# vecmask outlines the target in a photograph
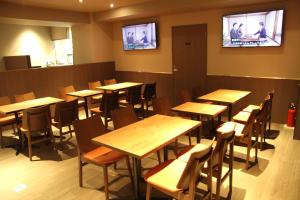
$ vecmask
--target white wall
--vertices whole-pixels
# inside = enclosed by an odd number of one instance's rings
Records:
[[[45,67],[47,61],[55,62],[55,55],[54,44],[50,37],[50,31],[49,27],[33,26],[22,25],[6,24],[0,24],[0,71],[6,70],[3,61],[3,56],[26,55],[31,55],[31,62],[32,66],[40,66]]]

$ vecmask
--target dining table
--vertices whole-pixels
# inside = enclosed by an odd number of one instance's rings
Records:
[[[94,143],[122,152],[133,158],[134,184],[134,193],[135,199],[141,199],[140,185],[141,169],[141,159],[148,157],[149,155],[162,149],[164,150],[164,160],[168,160],[168,154],[166,146],[175,141],[179,137],[186,134],[200,126],[202,124],[198,121],[171,116],[159,115],[158,114],[140,121],[110,132],[92,139]]]
[[[196,116],[197,120],[201,121],[202,117],[206,116],[214,120],[215,117],[218,116],[227,109],[227,107],[222,105],[209,104],[205,103],[191,102],[186,102],[184,103],[172,108],[172,111],[177,112],[175,113],[187,115],[191,117]],[[197,133],[197,143],[200,143],[201,135],[202,130],[198,130]],[[213,127],[213,123],[212,121],[212,125]]]
[[[86,90],[83,90],[67,93],[67,95],[75,97],[82,98],[84,99],[84,106],[86,117],[87,118],[89,117],[88,106],[88,98],[92,96],[98,95],[103,93],[102,91],[94,90],[90,90],[84,89]]]
[[[133,87],[140,86],[144,84],[145,83],[129,82],[122,82],[120,83],[119,83],[103,86],[96,87],[96,88],[104,91],[105,92],[109,91],[114,92],[126,89]]]
[[[216,103],[225,104],[228,106],[228,121],[231,121],[232,115],[232,108],[233,104],[236,104],[237,102],[251,94],[251,91],[236,90],[226,89],[219,89],[215,91],[205,95],[201,96],[196,99],[200,100],[211,101]]]
[[[18,142],[16,154],[17,156],[20,152],[22,144],[21,137],[21,132],[19,126],[21,123],[20,116],[19,118],[19,113],[27,109],[41,106],[52,105],[61,102],[65,101],[63,100],[58,98],[50,97],[45,97],[41,98],[38,98],[21,102],[4,105],[0,106],[0,114],[14,114],[16,123],[17,125],[17,131],[19,139],[19,144]]]

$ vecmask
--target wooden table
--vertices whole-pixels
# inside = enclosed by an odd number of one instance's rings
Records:
[[[189,115],[194,116],[196,115],[198,120],[200,121],[201,120],[200,117],[205,116],[212,118],[213,121],[215,117],[220,115],[221,113],[227,109],[227,107],[226,106],[210,104],[203,103],[187,102],[173,108],[171,109],[174,111],[178,113],[188,114]],[[198,131],[197,134],[197,143],[200,143],[200,131]],[[213,127],[213,122],[212,125]]]
[[[41,98],[30,100],[17,103],[14,103],[6,105],[0,106],[0,113],[3,114],[10,114],[14,113],[16,122],[16,123],[18,126],[21,122],[19,118],[18,113],[26,109],[36,107],[42,106],[55,104],[59,102],[63,102],[64,100],[52,97],[43,97],[45,98]],[[19,128],[18,127],[19,144],[17,148],[16,156],[17,155],[18,155],[21,149],[22,144],[21,139],[21,133]]]
[[[76,97],[83,98],[84,100],[84,105],[86,116],[87,119],[89,117],[88,110],[88,97],[89,97],[101,94],[103,93],[102,91],[92,90],[81,90],[79,91],[78,91],[67,93],[67,95]]]
[[[164,159],[167,160],[168,158],[167,151],[165,147],[169,144],[176,140],[179,136],[183,135],[200,126],[202,124],[198,121],[190,120],[181,118],[162,115],[155,115],[150,117],[132,124],[110,132],[108,133],[92,139],[92,141],[96,143],[107,147],[116,150],[120,151],[128,155],[133,157],[134,162],[133,163],[134,176],[135,198],[140,200],[140,194],[139,179],[141,174],[140,167],[142,159],[164,147]]]
[[[109,85],[97,87],[96,88],[105,91],[103,92],[108,91],[114,91],[112,92],[117,91],[127,89],[131,87],[133,87],[143,85],[143,83],[129,82],[123,82],[121,83],[120,83]]]
[[[228,121],[231,121],[232,113],[232,105],[249,95],[252,92],[248,91],[232,90],[224,89],[220,89],[213,92],[197,98],[197,99],[202,100],[206,100],[215,102],[220,103],[224,103],[228,105]]]

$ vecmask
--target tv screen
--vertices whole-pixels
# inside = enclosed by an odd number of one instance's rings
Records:
[[[272,10],[274,11],[269,11],[252,13],[238,14],[223,16],[223,47],[250,47],[273,46],[281,46],[282,42],[283,18],[284,10]]]
[[[125,50],[129,50],[150,49],[157,49],[157,45],[156,22],[153,22],[149,23],[141,24],[125,26],[122,28],[123,42],[123,49]]]

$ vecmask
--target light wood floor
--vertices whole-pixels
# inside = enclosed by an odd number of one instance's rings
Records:
[[[27,156],[26,148],[19,156],[15,156],[15,150],[11,148],[0,149],[0,200],[6,200],[16,199],[29,200],[87,199],[91,200],[95,199],[99,200],[104,199],[102,169],[96,166],[90,165],[85,166],[83,171],[84,179],[84,187],[80,188],[78,184],[76,143],[74,135],[66,144],[63,151],[59,150],[54,151],[51,147],[43,144],[33,149],[34,157],[34,161],[30,162]],[[234,161],[233,188],[232,199],[240,200],[244,199],[255,200],[257,199],[274,200],[280,199],[285,200],[300,200],[300,141],[296,141],[292,139],[293,131],[278,124],[273,124],[271,129],[280,130],[280,134],[275,140],[267,139],[267,150],[259,151],[259,164],[246,171],[244,169],[244,163],[239,161]],[[110,191],[112,199],[132,199],[132,188],[125,167],[125,162],[120,162],[116,171],[112,166],[109,170]],[[149,158],[143,160],[141,165],[145,168],[154,167],[157,163],[156,156],[154,155]],[[241,158],[245,158],[246,149],[243,147],[235,147],[235,155]],[[4,134],[6,143],[12,143],[17,141],[12,138],[11,131],[7,130]],[[228,182],[225,180],[221,193],[222,196],[226,196],[228,189]],[[187,137],[180,138],[180,143],[187,143]],[[154,191],[152,196],[163,196],[160,192]],[[201,142],[208,144],[209,140],[202,139]],[[54,127],[54,133],[58,134]],[[251,155],[254,156],[254,150]],[[195,144],[195,137],[193,141]]]

